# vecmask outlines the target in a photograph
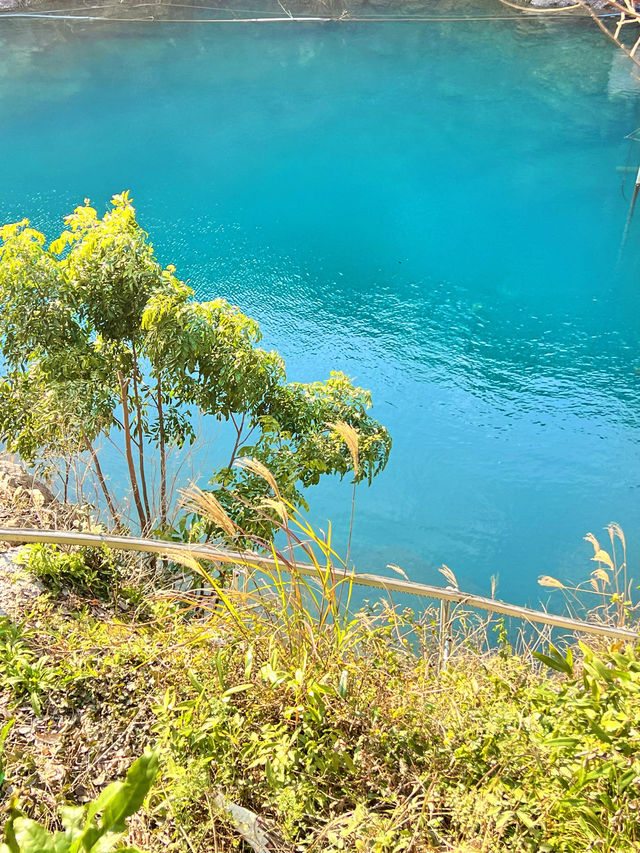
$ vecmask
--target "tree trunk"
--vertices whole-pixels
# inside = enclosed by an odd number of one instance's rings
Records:
[[[140,479],[145,511],[149,528],[151,525],[151,514],[147,491],[145,466],[144,457],[144,442],[142,424],[142,411],[137,380],[138,374],[138,363],[135,345],[132,341],[133,363],[133,376],[134,398],[136,407],[137,423],[138,449],[139,459]]]
[[[114,503],[105,481],[99,460],[96,452],[92,445],[85,436],[82,437],[91,456],[98,480],[106,501],[110,513],[116,528],[116,529],[122,529],[122,522]],[[66,483],[65,488],[66,491]]]
[[[164,426],[162,391],[162,379],[160,371],[158,374],[157,387],[158,432],[159,438],[160,464],[160,520],[162,527],[166,526],[168,513],[167,496],[166,465],[166,446]]]
[[[129,474],[132,487],[134,501],[139,518],[142,532],[143,534],[147,532],[148,524],[141,501],[131,446],[131,435],[128,400],[127,385],[121,371],[118,371],[118,377],[123,408],[123,422],[126,456]]]

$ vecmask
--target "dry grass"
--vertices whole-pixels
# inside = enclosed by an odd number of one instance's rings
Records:
[[[227,586],[213,567],[187,555],[180,589],[157,590],[137,612],[122,613],[114,603],[98,607],[80,597],[39,603],[21,628],[0,624],[0,715],[15,720],[4,747],[4,772],[28,812],[53,827],[62,802],[88,800],[129,765],[149,741],[161,745],[161,777],[131,829],[131,841],[150,851],[241,851],[243,842],[228,805],[256,814],[281,852],[416,853],[455,851],[629,851],[637,849],[636,782],[611,795],[632,766],[640,779],[640,753],[624,724],[605,717],[609,706],[630,721],[640,715],[640,694],[624,685],[640,678],[640,661],[620,644],[600,647],[601,665],[590,649],[575,647],[572,663],[561,659],[566,675],[550,674],[534,657],[546,649],[551,633],[510,629],[505,620],[482,616],[464,604],[414,613],[386,599],[361,610],[351,608],[352,584],[331,544],[283,501],[270,473],[247,461],[270,485],[273,495],[260,511],[277,510],[286,545],[281,553],[267,542],[274,566],[266,569],[238,555],[236,582]],[[628,587],[625,537],[617,525],[608,525],[609,550],[590,535],[596,565],[585,585],[571,586],[546,578],[576,608],[585,589],[597,596],[598,619],[629,622],[633,613],[624,596]],[[218,503],[192,489],[184,497],[190,507],[209,516],[231,539],[243,537]],[[593,707],[614,737],[589,727]],[[316,567],[313,580],[297,571],[298,557]],[[445,565],[441,571],[449,585],[457,587],[456,575]],[[606,680],[613,666],[621,673],[615,684]],[[608,691],[608,706],[599,707],[601,691]],[[591,780],[576,781],[587,764]]]

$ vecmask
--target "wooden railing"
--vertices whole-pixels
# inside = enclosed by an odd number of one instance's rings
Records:
[[[531,623],[546,625],[572,632],[626,640],[636,640],[640,637],[635,630],[584,621],[502,602],[495,599],[467,593],[451,587],[443,588],[405,580],[348,571],[336,568],[333,572],[334,576],[359,586],[381,589],[387,592],[404,593],[451,603],[462,603],[474,608],[515,618]],[[249,551],[234,551],[204,544],[194,543],[190,544],[169,542],[161,540],[106,534],[94,534],[81,532],[9,528],[0,528],[0,541],[16,543],[43,543],[63,545],[96,547],[102,545],[118,550],[157,554],[168,557],[186,555],[211,562],[260,567],[283,570],[286,565],[282,562],[278,563],[274,558]],[[318,570],[312,564],[295,562],[295,571],[306,576],[318,576]]]

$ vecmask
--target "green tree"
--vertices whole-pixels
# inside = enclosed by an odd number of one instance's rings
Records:
[[[144,230],[139,226],[128,192],[114,197],[107,213],[100,219],[88,200],[65,219],[66,230],[51,244],[25,220],[0,228],[0,346],[6,372],[0,384],[0,441],[30,464],[41,458],[69,460],[87,454],[115,524],[123,523],[96,450],[102,436],[122,444],[137,523],[142,531],[167,526],[171,496],[168,484],[167,451],[194,442],[194,417],[201,413],[231,423],[234,436],[227,465],[214,473],[211,481],[216,497],[242,529],[254,535],[268,536],[272,527],[268,510],[258,508],[270,485],[250,467],[235,465],[239,457],[251,455],[271,470],[283,498],[295,506],[305,506],[302,489],[318,482],[322,474],[354,475],[354,481],[371,480],[386,465],[392,442],[386,430],[366,412],[372,406],[369,393],[355,386],[344,374],[335,371],[327,381],[305,384],[288,382],[283,361],[277,352],[261,349],[259,325],[224,300],[195,302],[192,289],[176,277],[174,266],[161,267]],[[346,423],[358,433],[358,464],[333,423]],[[159,478],[159,501],[154,501],[150,486],[150,469],[156,467]]]

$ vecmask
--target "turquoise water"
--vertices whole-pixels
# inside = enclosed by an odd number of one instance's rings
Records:
[[[589,22],[496,21],[491,22],[301,25],[86,24],[0,19],[0,217],[4,221],[25,216],[53,234],[61,216],[87,196],[101,209],[112,194],[128,188],[163,261],[174,263],[202,297],[224,295],[260,321],[268,344],[287,358],[290,378],[307,381],[341,368],[374,393],[375,415],[389,427],[395,443],[388,468],[372,487],[359,490],[352,554],[359,570],[384,572],[387,562],[399,563],[414,580],[435,581],[439,564],[446,562],[469,591],[488,591],[490,575],[500,573],[499,595],[515,601],[536,600],[539,573],[581,578],[589,569],[590,548],[581,537],[615,519],[624,526],[634,556],[640,536],[640,350],[639,223],[635,223],[618,267],[618,253],[633,176],[616,168],[638,162],[640,147],[624,138],[639,125],[636,85],[612,48]],[[330,481],[311,492],[312,518],[323,524],[330,517],[343,543],[351,498],[348,484]],[[216,450],[198,460],[203,473]],[[480,10],[505,10],[487,0]]]

